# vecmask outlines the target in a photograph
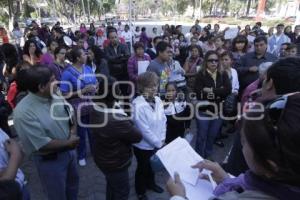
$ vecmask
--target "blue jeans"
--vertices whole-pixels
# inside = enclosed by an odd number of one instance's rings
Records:
[[[33,159],[35,163],[43,189],[46,194],[48,200],[77,200],[78,191],[79,187],[79,177],[77,167],[76,153],[73,149],[72,151],[66,151],[61,153],[57,153],[57,157],[49,160],[45,160],[42,156],[34,155]]]
[[[213,147],[214,141],[219,132],[222,125],[222,119],[218,118],[210,119],[212,120],[206,119],[200,119],[196,118],[197,126],[197,130],[196,143],[195,148],[196,152],[204,158],[206,158],[212,155],[213,151]],[[200,118],[201,117],[208,117],[207,115],[203,113],[199,113]]]
[[[23,200],[30,200],[30,194],[26,186],[24,186],[20,189],[22,190],[22,196],[23,194],[22,199]]]
[[[85,159],[87,154],[86,145],[86,136],[87,134],[88,138],[90,146],[90,150],[92,151],[92,146],[93,148],[92,141],[90,135],[90,133],[89,128],[80,126],[81,125],[77,124],[77,135],[79,136],[80,140],[79,144],[77,148],[78,160],[83,159]],[[82,116],[81,117],[81,121],[83,124],[84,125],[89,124],[89,115],[84,115]]]

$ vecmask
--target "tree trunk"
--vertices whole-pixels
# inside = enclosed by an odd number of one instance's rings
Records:
[[[101,21],[101,8],[102,7],[98,6],[98,11],[97,9],[98,15],[98,20]]]
[[[9,21],[9,25],[8,23],[9,30],[12,30],[13,28],[14,19],[13,6],[13,0],[8,0],[8,7]]]
[[[194,18],[195,14],[196,4],[196,0],[194,0],[192,1],[193,9],[192,18]]]
[[[213,2],[211,0],[210,3],[209,15],[212,15],[213,7]]]
[[[225,15],[226,17],[229,10],[230,0],[226,0],[225,3],[225,13],[224,13]]]
[[[247,0],[247,4],[246,15],[247,17],[249,15],[251,4],[251,0]]]
[[[258,6],[257,8],[257,12],[256,21],[260,21],[262,18],[262,16],[264,12],[266,4],[266,0],[259,0]]]
[[[90,24],[90,14],[91,16],[90,7],[90,2],[91,1],[87,0],[87,4],[88,14],[88,21]]]

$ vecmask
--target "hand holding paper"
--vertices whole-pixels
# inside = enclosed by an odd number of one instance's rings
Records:
[[[186,193],[185,188],[182,182],[178,173],[175,173],[174,176],[174,180],[171,176],[167,183],[167,188],[168,192],[172,195],[170,196],[177,196],[175,195],[183,197],[187,196],[186,195]]]
[[[199,179],[199,168],[195,167],[195,168],[190,167],[204,160],[196,153],[186,140],[179,137],[172,142],[161,149],[156,153],[167,170],[172,177],[177,171],[179,175],[180,173],[181,180],[184,186],[186,191],[186,195],[189,200],[202,200],[207,199],[213,195],[212,193],[215,185],[217,184],[213,184],[206,180]],[[212,172],[205,170],[201,173],[206,173],[209,177]],[[212,177],[210,180],[214,182]]]
[[[211,174],[212,179],[213,177],[213,182],[220,184],[226,178],[230,176],[222,169],[222,168],[218,163],[207,160],[204,160],[200,162],[193,166],[192,167],[192,168],[199,169],[199,172],[205,174],[209,173],[208,177]]]

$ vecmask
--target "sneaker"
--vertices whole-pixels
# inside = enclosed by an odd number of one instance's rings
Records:
[[[84,167],[82,166],[86,166],[86,160],[84,159],[80,159],[79,162],[79,166]]]

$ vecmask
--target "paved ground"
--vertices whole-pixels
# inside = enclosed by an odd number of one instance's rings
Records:
[[[105,200],[105,186],[106,188],[105,180],[103,175],[100,171],[95,165],[90,154],[89,154],[86,167],[79,167],[80,181],[79,200]],[[26,159],[22,167],[28,181],[28,185],[30,192],[32,200],[43,200],[45,199],[36,170],[33,163],[30,159]],[[230,148],[232,141],[232,135],[228,139],[224,140],[225,144],[225,148],[220,148],[215,146],[215,153],[213,157],[216,161],[221,162],[223,161]],[[134,173],[136,166],[136,161],[134,160],[130,168],[130,183],[131,187],[130,200],[137,200],[134,190]],[[149,200],[168,200],[169,196],[166,191],[162,194],[158,194],[151,192],[147,193]],[[164,187],[168,176],[167,172],[162,172],[155,175],[158,184]],[[193,132],[195,132],[195,128],[192,128]]]

